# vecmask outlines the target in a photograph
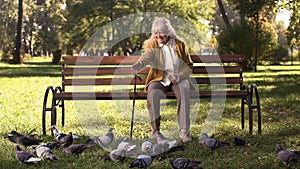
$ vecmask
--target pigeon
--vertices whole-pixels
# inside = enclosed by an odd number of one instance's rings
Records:
[[[58,160],[58,158],[56,156],[51,150],[48,146],[48,144],[43,144],[39,145],[35,147],[31,147],[31,151],[32,153],[36,153],[38,157],[42,159],[43,160]]]
[[[176,140],[171,140],[173,141],[164,142],[160,144],[157,144],[153,145],[152,142],[148,141],[144,141],[141,146],[142,153],[143,152],[147,154],[151,154],[149,153],[153,152],[153,149],[156,149],[159,147],[165,147],[163,148],[169,150],[171,147],[176,146]],[[153,147],[154,145],[154,148]]]
[[[56,141],[54,142],[45,143],[46,146],[52,150],[58,148],[60,145],[60,143]]]
[[[160,159],[165,157],[169,154],[177,151],[185,151],[185,146],[179,145],[175,145],[170,148],[168,144],[156,144],[158,145],[154,145],[152,149],[153,149],[151,153],[151,156],[152,154],[153,158],[157,158]]]
[[[289,149],[285,149],[279,144],[276,145],[276,150],[278,159],[282,161],[284,164],[284,165],[288,166],[291,162],[292,163],[300,161],[300,151],[291,150]]]
[[[165,144],[154,144],[152,147],[151,152],[150,150],[150,155],[154,156],[158,156],[157,157],[163,153],[167,151],[168,151],[168,146],[165,142]]]
[[[108,131],[105,135],[97,137],[93,139],[96,144],[106,147],[112,143],[114,139],[114,134],[113,132],[114,128],[110,127],[108,130]]]
[[[107,157],[104,158],[105,162],[107,160],[110,160],[116,162],[120,161],[123,162],[126,158],[125,150],[117,149],[112,150],[110,153],[109,153]]]
[[[168,139],[161,134],[158,134],[156,138],[157,144],[163,144],[169,142],[169,139]]]
[[[240,136],[237,136],[233,138],[233,141],[236,146],[242,146],[246,145],[246,140]]]
[[[56,127],[56,125],[52,125],[50,129],[51,131],[52,129],[52,132],[55,138],[60,136],[61,135],[65,133],[61,133]]]
[[[198,142],[202,144],[204,148],[209,149],[212,151],[216,149],[224,146],[228,146],[230,145],[229,143],[220,141],[213,138],[207,137],[209,136],[205,133],[202,133],[199,138],[198,140],[200,141]]]
[[[33,155],[28,152],[24,151],[17,145],[15,147],[15,151],[17,160],[21,163],[30,164],[36,164],[42,161],[40,160],[42,159],[34,157]]]
[[[144,141],[141,146],[142,153],[143,152],[147,154],[149,154],[150,153],[153,146],[153,144],[149,141]]]
[[[42,140],[38,140],[35,135],[24,135],[19,133],[15,131],[11,131],[11,133],[10,133],[6,136],[5,137],[5,138],[10,140],[11,142],[16,143],[20,145],[23,145],[26,149],[26,147],[34,145],[38,145],[41,141]]]
[[[141,148],[142,152],[148,155],[150,155],[156,158],[161,157],[163,157],[170,153],[177,151],[184,151],[185,149],[185,147],[181,145],[177,145],[175,140],[172,141],[164,142],[160,144],[153,144],[149,141],[144,141],[141,146]]]
[[[61,135],[57,137],[56,136],[56,141],[57,141],[59,146],[63,147],[67,147],[73,144],[73,135],[71,131],[68,135]]]
[[[138,147],[135,145],[131,144],[128,142],[128,138],[123,138],[125,139],[121,142],[119,144],[117,148],[119,150],[123,150],[125,151],[125,155],[128,156],[130,156],[138,153],[137,152]]]
[[[184,158],[169,158],[169,160],[173,169],[202,169],[201,165],[200,167],[201,162],[200,161],[192,160]]]
[[[56,125],[52,125],[50,129],[51,131],[52,129],[52,134],[53,132],[54,137],[58,139],[59,138],[68,135],[66,134],[61,132],[57,129]],[[78,140],[79,138],[80,137],[74,134],[72,135],[73,139],[74,140]]]
[[[84,150],[95,145],[93,141],[92,140],[88,140],[85,144],[73,144],[67,147],[65,147],[63,148],[63,152],[68,154],[77,155],[81,154]]]
[[[142,169],[143,168],[145,169],[151,165],[153,158],[152,156],[146,155],[140,154],[142,155],[137,156],[137,158],[135,158],[133,162],[130,164],[129,168],[138,168]]]
[[[112,151],[105,157],[104,156],[104,160],[111,160],[115,162],[120,161],[124,161],[126,158],[137,154],[138,147],[135,145],[130,144],[127,140],[129,139],[125,138],[124,139],[123,141],[119,143],[118,147]]]

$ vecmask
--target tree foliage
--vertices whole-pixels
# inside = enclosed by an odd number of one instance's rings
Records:
[[[73,49],[80,50],[83,46],[87,39],[100,29],[109,24],[113,23],[111,30],[107,29],[103,34],[107,36],[103,38],[105,42],[103,42],[102,46],[108,46],[113,43],[117,39],[123,35],[123,31],[133,31],[139,30],[133,36],[123,39],[109,49],[108,53],[111,55],[116,54],[121,54],[128,55],[141,50],[143,42],[149,35],[149,31],[145,31],[145,26],[151,28],[149,18],[146,13],[165,13],[165,15],[173,15],[186,20],[195,25],[195,28],[204,31],[205,27],[202,21],[211,19],[211,15],[213,12],[213,7],[208,1],[184,0],[180,2],[173,0],[164,1],[158,0],[151,1],[149,0],[134,0],[122,1],[118,0],[110,1],[87,0],[75,1],[71,3],[68,16],[68,22],[65,27],[66,37],[70,40],[67,44],[69,49]],[[124,17],[134,15],[134,20],[129,19],[127,22],[113,22],[120,18]],[[204,6],[203,8],[199,8],[199,6]],[[181,25],[182,29],[185,25]],[[94,50],[95,54],[98,52]],[[136,28],[133,30],[130,28]],[[197,33],[197,30],[193,31]]]
[[[291,49],[299,48],[299,2],[291,0],[277,0],[273,1],[263,0],[217,0],[213,1],[205,0],[126,0],[43,0],[23,0],[23,13],[21,50],[30,55],[50,55],[59,53],[76,54],[83,49],[88,50],[93,55],[107,54],[112,55],[127,55],[138,54],[142,48],[143,41],[149,37],[152,22],[155,17],[164,16],[173,18],[172,23],[179,35],[189,44],[193,44],[192,51],[197,54],[206,46],[218,47],[220,53],[239,53],[244,55],[244,66],[252,70],[257,64],[266,61],[279,61],[287,57],[280,57],[277,53],[286,53],[283,42],[287,42]],[[15,37],[17,29],[17,16],[18,0],[0,0],[0,59],[9,59],[15,51]],[[275,16],[283,7],[291,12],[290,24],[287,31],[275,24]],[[206,34],[210,27],[213,38],[206,40]],[[90,38],[101,32],[100,38]],[[124,20],[127,16],[129,20]],[[104,49],[100,52],[99,48]]]
[[[279,43],[278,36],[278,32],[283,30],[277,29],[275,19],[279,4],[278,1],[256,0],[228,0],[228,2],[239,14],[239,20],[235,20],[233,28],[229,28],[221,30],[220,34],[217,38],[219,43],[219,53],[236,53],[243,54],[244,58],[243,61],[244,66],[251,70],[256,70],[256,65],[265,61],[277,61],[278,59],[274,57],[276,51],[281,48]]]
[[[290,11],[291,12],[290,23],[287,30],[287,41],[291,49],[291,53],[293,54],[293,48],[297,48],[299,51],[300,47],[300,24],[299,26],[300,20],[300,9],[299,11],[300,5],[300,1],[293,1],[293,2],[282,4],[283,7],[287,7]],[[300,59],[300,51],[299,53],[299,61]],[[291,55],[291,62],[293,58]]]

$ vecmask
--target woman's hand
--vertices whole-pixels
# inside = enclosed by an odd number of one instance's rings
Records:
[[[132,65],[132,69],[133,69],[138,72],[139,71],[144,67],[144,64],[142,62],[138,61]]]

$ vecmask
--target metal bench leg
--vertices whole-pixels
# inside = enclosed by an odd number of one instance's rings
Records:
[[[261,115],[260,100],[259,93],[257,87],[257,85],[256,84],[252,84],[251,87],[251,101],[253,96],[253,90],[255,94],[256,104],[257,105],[252,105],[253,109],[256,109],[258,114],[257,113],[258,123],[258,133],[261,134],[262,128]]]
[[[55,101],[59,101],[57,103],[55,102],[56,109],[57,108],[61,108],[62,116],[61,123],[63,127],[64,125],[65,115],[64,100],[63,99],[57,100]],[[61,87],[59,86],[58,85],[55,89],[55,93],[62,93],[63,91]],[[55,111],[55,122],[56,124],[57,111]]]
[[[65,123],[65,112],[64,101],[63,99],[61,103],[62,115],[62,120],[61,123],[63,127]]]
[[[51,118],[51,126],[54,125],[56,125],[56,120],[57,116],[56,118],[57,114],[56,104],[56,100],[53,96],[52,103]]]
[[[44,136],[46,133],[46,115],[47,111],[50,111],[51,113],[52,109],[52,103],[50,108],[47,108],[47,103],[49,92],[50,90],[52,94],[52,99],[54,96],[54,90],[52,86],[50,86],[48,87],[47,88],[45,92],[43,105],[42,116],[42,128]]]
[[[244,128],[244,120],[245,122],[244,118],[245,106],[246,101],[243,97],[241,100],[241,125],[243,130]]]
[[[250,93],[248,84],[244,84],[241,89],[244,90],[246,90],[248,94],[246,98],[242,98],[242,106],[241,111],[242,125],[242,129],[244,129],[245,117],[245,107],[246,103],[248,107],[249,119],[249,132],[252,133],[253,128],[252,113],[251,104]]]
[[[249,133],[252,134],[253,130],[253,113],[251,105],[252,105],[252,100],[250,99],[251,97],[248,99],[248,104],[249,118]]]

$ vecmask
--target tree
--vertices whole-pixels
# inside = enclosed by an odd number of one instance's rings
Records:
[[[229,3],[232,4],[234,9],[237,10],[240,16],[239,23],[235,23],[234,28],[227,30],[223,30],[224,33],[221,32],[219,37],[217,37],[219,44],[219,50],[221,53],[240,52],[244,57],[244,66],[252,70],[257,71],[257,64],[259,63],[259,59],[270,60],[272,51],[277,38],[276,31],[274,31],[275,26],[273,23],[275,15],[273,11],[274,6],[276,2],[272,2],[263,0],[228,0]],[[241,37],[234,37],[233,32],[240,35],[244,40],[244,42],[239,39]],[[238,43],[246,43],[247,45],[243,46],[243,51],[238,48],[242,46]],[[221,42],[222,40],[226,41],[230,41],[230,49],[227,44],[223,42]],[[247,34],[239,34],[243,32]],[[231,40],[226,38],[232,38]],[[238,42],[233,41],[237,40]]]
[[[179,3],[178,1],[174,0],[163,1],[159,0],[152,1],[148,0],[130,0],[126,1],[118,0],[110,1],[88,0],[83,0],[71,3],[68,15],[67,17],[68,21],[65,27],[65,31],[64,35],[66,40],[65,42],[69,49],[75,49],[80,50],[89,37],[90,37],[96,32],[104,26],[110,24],[115,24],[110,26],[114,29],[105,29],[102,35],[106,36],[101,44],[90,45],[89,48],[95,54],[99,54],[97,47],[102,46],[106,46],[108,50],[113,49],[113,52],[109,51],[110,54],[120,54],[129,55],[137,52],[141,50],[143,41],[149,37],[149,33],[136,34],[130,37],[125,38],[118,42],[115,40],[121,40],[117,37],[122,37],[124,28],[128,28],[131,32],[130,27],[135,28],[142,31],[139,32],[146,32],[144,27],[146,26],[150,28],[149,20],[146,20],[143,16],[134,18],[125,22],[111,22],[134,13],[133,17],[141,15],[146,12],[163,12],[170,15],[178,16],[178,18],[184,18],[201,30],[203,31],[207,28],[203,25],[203,21],[211,19],[211,15],[213,12],[213,5],[208,1],[188,0],[184,0]],[[194,40],[191,32],[186,40]],[[178,25],[178,29],[184,29],[184,25]],[[193,33],[198,33],[196,29]],[[116,44],[113,46],[109,46],[112,44]],[[203,8],[199,8],[200,5]]]
[[[284,4],[283,3],[281,7],[289,9],[291,13],[290,22],[290,23],[287,30],[287,41],[291,51],[291,62],[293,65],[293,49],[296,48],[300,49],[300,24],[299,26],[300,18],[300,3],[299,1],[295,1],[292,3]],[[299,55],[299,62],[300,60],[300,53]]]
[[[16,64],[20,64],[22,63],[21,52],[21,44],[22,36],[21,38],[22,34],[21,36],[22,31],[23,13],[23,0],[19,0],[18,3],[18,16],[17,29],[15,45],[16,45],[15,48],[15,53],[13,59],[13,61],[12,62]]]
[[[231,25],[227,16],[227,12],[225,10],[224,6],[222,2],[222,0],[217,0],[219,8],[220,11],[223,19],[227,27],[230,27]]]
[[[272,51],[276,45],[277,39],[274,35],[276,30],[272,30],[272,26],[265,25],[259,29],[260,37],[257,42],[255,36],[256,31],[253,27],[253,23],[249,22],[242,22],[241,24],[237,23],[233,24],[231,27],[224,30],[217,36],[217,38],[219,45],[218,50],[219,54],[241,54],[244,56],[243,61],[243,68],[250,70],[254,70],[255,64],[255,58],[253,57],[255,54],[255,43],[259,43],[260,47],[258,51],[258,60],[262,61],[265,60],[269,61],[272,56]]]
[[[65,16],[65,10],[62,6],[65,2],[65,0],[39,0],[36,9],[37,9],[33,14],[33,18],[35,18],[35,24],[37,25],[36,29],[36,33],[34,37],[35,41],[35,43],[34,50],[39,51],[43,55],[47,56],[54,52],[56,52],[61,49],[62,43],[62,37],[61,32],[64,26],[66,20],[64,14]]]

